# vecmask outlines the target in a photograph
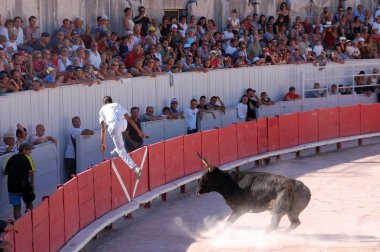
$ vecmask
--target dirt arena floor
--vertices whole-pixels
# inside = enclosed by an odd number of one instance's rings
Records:
[[[188,184],[186,194],[181,194],[177,191],[171,192],[168,196],[168,203],[157,199],[152,204],[150,209],[140,209],[133,213],[133,219],[121,220],[114,223],[112,230],[103,231],[96,240],[92,241],[85,247],[83,251],[132,251],[137,252],[226,251],[353,251],[380,251],[380,145],[369,145],[292,160],[279,162],[257,170],[280,174],[300,179],[310,188],[312,195],[309,205],[300,215],[301,225],[289,234],[282,232],[290,225],[286,215],[281,221],[279,230],[268,234],[263,231],[270,221],[270,213],[246,214],[237,220],[232,227],[224,228],[225,220],[231,212],[220,195],[216,193],[205,194],[199,197],[195,194],[196,183]]]

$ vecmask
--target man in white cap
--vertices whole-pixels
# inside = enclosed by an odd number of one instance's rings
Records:
[[[105,138],[105,131],[106,123],[108,126],[108,131],[113,140],[115,148],[110,154],[118,154],[123,160],[135,173],[138,179],[140,178],[141,174],[141,169],[134,162],[127,153],[124,143],[123,136],[123,132],[127,129],[128,123],[133,127],[141,138],[145,138],[146,137],[142,131],[138,127],[132,119],[129,114],[127,110],[119,104],[113,102],[111,96],[105,96],[103,99],[103,105],[99,112],[99,121],[101,125],[101,152],[104,153],[106,149]]]

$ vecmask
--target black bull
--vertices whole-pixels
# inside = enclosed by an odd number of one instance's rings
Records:
[[[197,189],[198,195],[215,191],[221,194],[232,210],[232,213],[227,220],[227,224],[231,224],[242,215],[248,212],[258,213],[268,210],[272,212],[271,222],[266,231],[270,231],[277,228],[282,217],[286,214],[290,220],[291,224],[287,231],[290,231],[300,225],[299,215],[307,206],[311,198],[311,194],[308,187],[298,180],[279,175],[260,172],[223,171],[218,168],[211,165],[202,157],[198,154],[201,159],[207,166],[206,171],[199,182]]]

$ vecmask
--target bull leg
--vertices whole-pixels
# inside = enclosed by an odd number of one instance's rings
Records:
[[[288,217],[291,223],[291,225],[289,227],[286,231],[286,232],[290,232],[291,231],[300,225],[301,223],[298,217],[298,215],[294,215],[294,213],[292,216],[292,213],[288,213]]]
[[[231,225],[242,215],[242,213],[233,211],[231,215],[228,218],[226,222],[226,226],[230,226]]]
[[[289,196],[287,191],[286,190],[282,190],[284,191],[279,192],[276,199],[272,217],[271,220],[271,222],[269,226],[266,230],[268,233],[275,229],[277,229],[281,220],[281,219],[287,212],[289,204]]]

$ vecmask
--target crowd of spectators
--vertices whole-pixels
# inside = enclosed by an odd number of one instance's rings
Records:
[[[284,2],[275,16],[260,15],[253,13],[241,19],[236,10],[232,10],[231,15],[227,20],[227,27],[218,27],[213,19],[191,16],[188,20],[185,15],[178,18],[165,15],[159,21],[149,17],[144,7],[140,5],[137,15],[133,15],[131,8],[125,8],[121,24],[124,31],[120,34],[110,30],[109,18],[105,16],[97,16],[97,23],[92,25],[86,24],[83,18],[79,17],[72,20],[64,19],[61,26],[51,33],[40,30],[36,16],[30,16],[26,22],[19,16],[3,20],[0,15],[0,93],[27,90],[38,90],[77,83],[87,85],[100,84],[101,80],[127,78],[138,76],[149,76],[190,71],[206,71],[214,69],[237,67],[313,62],[322,65],[329,61],[343,63],[347,60],[362,58],[378,58],[380,46],[380,11],[364,10],[362,5],[358,5],[356,9],[339,7],[336,11],[325,7],[319,16],[301,18],[300,16],[292,17],[292,12]]]

